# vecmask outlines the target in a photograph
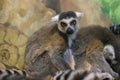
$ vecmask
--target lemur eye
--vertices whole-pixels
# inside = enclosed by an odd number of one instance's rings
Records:
[[[62,22],[60,23],[62,27],[66,27],[68,25],[64,22]]]
[[[72,20],[70,23],[70,25],[76,25],[76,20]]]

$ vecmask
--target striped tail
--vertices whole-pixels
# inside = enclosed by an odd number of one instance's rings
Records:
[[[61,71],[56,73],[51,79],[52,80],[114,80],[114,78],[108,73],[104,72],[104,73],[99,72],[95,73],[86,71],[72,70],[74,71],[70,70],[66,70],[68,71]]]
[[[17,70],[13,70],[5,69],[1,69],[0,72],[0,80],[29,80],[27,77],[27,75],[25,71]]]

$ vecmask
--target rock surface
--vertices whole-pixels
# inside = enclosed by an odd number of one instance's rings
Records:
[[[18,30],[17,29],[10,26],[7,26],[0,24],[0,68],[15,68],[22,69],[24,65],[24,53],[27,40],[27,36],[26,36]]]
[[[51,17],[52,16],[54,16],[52,15],[56,13],[52,10],[53,9],[47,8],[38,0],[0,0],[0,23],[4,23],[2,24],[8,23],[13,26],[15,26],[24,33],[29,36],[30,35],[42,26],[49,22]]]

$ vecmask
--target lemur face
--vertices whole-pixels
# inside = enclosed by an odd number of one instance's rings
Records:
[[[53,21],[57,21],[58,25],[59,32],[60,31],[63,33],[70,35],[78,31],[80,27],[79,24],[80,19],[83,15],[83,13],[70,11],[66,11],[68,12],[63,12],[59,15],[56,16],[52,18]]]
[[[73,32],[77,32],[80,27],[79,26],[79,22],[76,18],[70,17],[72,18],[68,18],[60,20],[58,24],[58,28],[60,31],[69,35],[75,33]]]
[[[114,47],[111,45],[106,45],[103,50],[105,58],[111,60],[111,61],[115,59],[116,58],[115,55]]]

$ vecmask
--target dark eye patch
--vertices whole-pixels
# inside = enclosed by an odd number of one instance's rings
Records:
[[[64,22],[62,22],[60,23],[62,27],[66,27],[68,25]]]
[[[70,25],[76,25],[76,20],[72,20],[70,23]]]

